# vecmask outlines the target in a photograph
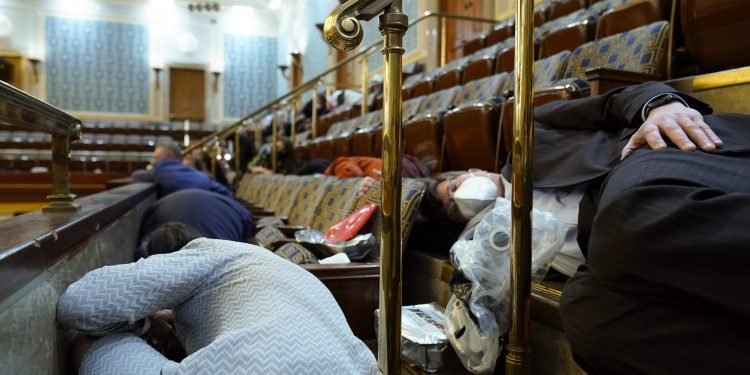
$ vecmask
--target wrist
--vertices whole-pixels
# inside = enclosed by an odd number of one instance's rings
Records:
[[[683,106],[689,108],[688,103],[682,98],[678,95],[673,93],[663,93],[653,97],[646,102],[643,106],[641,112],[641,118],[644,123],[647,120],[651,112],[658,108],[671,104],[675,104]]]

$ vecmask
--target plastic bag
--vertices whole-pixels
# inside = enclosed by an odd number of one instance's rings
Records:
[[[304,229],[295,232],[295,239],[306,248],[319,258],[324,258],[332,256],[339,253],[345,253],[351,261],[364,261],[375,247],[376,243],[375,237],[371,233],[359,235],[347,241],[343,241],[333,244],[326,242],[324,234],[319,231],[311,229]]]
[[[500,349],[499,339],[509,329],[510,315],[510,267],[511,203],[506,199],[498,197],[494,207],[477,226],[472,240],[458,240],[451,249],[451,261],[461,277],[471,283],[471,288],[461,295],[452,297],[446,309],[446,332],[465,368],[473,373],[484,374],[493,372]],[[554,257],[561,248],[565,238],[565,225],[552,214],[534,209],[532,213],[532,282],[539,282],[547,271]]]

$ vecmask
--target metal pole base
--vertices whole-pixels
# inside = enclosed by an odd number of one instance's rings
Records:
[[[67,212],[76,212],[80,210],[80,204],[73,202],[77,195],[71,194],[53,194],[46,197],[51,201],[47,207],[42,208],[42,212],[46,213]]]

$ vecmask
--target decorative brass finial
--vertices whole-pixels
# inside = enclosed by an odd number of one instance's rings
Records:
[[[323,34],[330,45],[340,50],[352,50],[358,46],[361,42],[363,37],[363,29],[360,20],[367,21],[381,13],[393,3],[393,0],[350,0],[334,9],[326,19],[323,26]]]

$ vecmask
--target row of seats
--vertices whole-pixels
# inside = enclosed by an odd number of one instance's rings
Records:
[[[552,56],[566,50],[571,50],[592,40],[591,24],[605,24],[601,38],[609,36],[663,19],[663,14],[657,10],[657,2],[649,0],[604,0],[595,3],[588,8],[583,8],[550,22],[543,24],[537,31],[540,52],[536,54],[540,59]],[[515,39],[508,33],[498,34],[497,29],[483,37],[483,48],[429,72],[410,75],[404,80],[402,95],[404,100],[418,97],[466,83],[492,75],[513,70],[514,66],[514,47]],[[318,134],[326,134],[331,125],[337,122],[359,116],[359,107],[355,109],[347,108],[324,117],[318,126]],[[376,96],[373,109],[381,109],[382,101],[382,93]],[[595,22],[599,18],[600,23]]]
[[[80,140],[71,144],[72,150],[105,151],[152,151],[154,146],[158,143],[167,142],[171,142],[174,138],[170,136],[160,136],[150,135],[144,136],[137,134],[91,134],[83,133]],[[26,149],[49,150],[51,146],[51,135],[41,132],[15,131],[11,132],[7,131],[0,131],[0,148],[5,149]]]
[[[460,86],[444,89],[425,96],[419,96],[403,102],[405,152],[420,159],[434,171],[475,168],[498,170],[508,150],[512,125],[511,109],[514,72],[502,72],[491,76],[468,82]],[[627,79],[655,80],[664,77],[669,26],[667,21],[659,21],[633,30],[586,43],[572,51],[563,51],[535,62],[534,88],[541,92],[548,92],[554,88],[557,96],[574,97],[594,93],[628,83],[621,78],[606,81],[602,70],[612,75],[624,71],[628,73]],[[297,157],[304,159],[322,158],[331,160],[339,156],[356,155],[375,156],[381,153],[381,136],[382,112],[378,110],[359,117],[341,121],[331,126],[327,134],[295,149]],[[600,68],[596,76],[592,76],[591,68]]]
[[[84,129],[91,131],[95,131],[99,129],[109,129],[105,132],[117,132],[117,129],[123,129],[129,132],[148,131],[157,131],[161,132],[178,131],[185,131],[185,122],[158,123],[152,122],[124,121],[111,121],[87,120],[82,123]],[[204,123],[189,121],[187,130],[197,132],[213,132],[218,130],[219,126],[211,123]]]
[[[146,166],[155,145],[162,142],[182,141],[186,134],[192,139],[200,139],[209,135],[218,130],[218,125],[190,122],[185,132],[185,122],[161,123],[126,121],[87,121],[83,122],[81,139],[72,143],[71,171],[102,171],[127,172]],[[50,167],[51,136],[46,133],[33,131],[17,126],[3,126],[0,132],[0,148],[4,150],[0,169],[26,171],[35,166]]]
[[[360,186],[364,180],[360,178],[339,179],[329,176],[247,175],[241,179],[234,196],[254,214],[254,219],[260,228],[256,234],[255,241],[261,246],[275,250],[290,237],[294,231],[304,228],[310,228],[324,232],[353,212],[370,203],[380,204],[381,182],[376,182],[363,194],[359,196]],[[404,179],[402,189],[402,201],[403,239],[405,244],[425,190],[424,183],[415,179]],[[380,232],[382,224],[379,214],[374,214],[367,232],[376,234]],[[376,253],[372,259],[377,259]]]
[[[135,170],[145,168],[148,164],[151,156],[151,152],[111,152],[101,151],[97,152],[73,151],[71,155],[70,166],[71,171],[82,172],[109,173],[130,173]],[[15,171],[29,171],[35,167],[43,167],[50,171],[52,167],[51,151],[44,150],[4,149],[0,161],[0,170]]]

